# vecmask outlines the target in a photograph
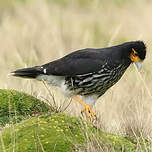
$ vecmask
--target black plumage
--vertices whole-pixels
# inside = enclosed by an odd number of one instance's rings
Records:
[[[104,64],[101,68],[103,69],[96,72],[86,74],[78,75],[71,77],[67,76],[66,78],[65,76],[65,83],[68,87],[69,90],[74,90],[80,95],[84,95],[97,94],[98,98],[99,97],[105,93],[106,91],[107,90],[117,82],[121,77],[125,71],[127,69],[128,65],[121,65],[117,67],[115,66],[113,66],[113,68],[110,67],[106,64]]]
[[[120,45],[105,48],[95,49],[91,48],[79,50],[71,53],[59,59],[43,65],[29,68],[21,69],[15,71],[11,73],[14,77],[15,76],[30,78],[35,78],[39,80],[45,79],[48,84],[52,84],[61,87],[61,81],[65,85],[67,90],[71,92],[71,96],[76,95],[89,96],[96,95],[97,98],[104,94],[106,91],[118,81],[129,66],[132,63],[142,62],[145,58],[146,54],[146,48],[145,44],[141,41],[133,41],[131,42],[127,42]],[[55,82],[51,79],[56,79],[56,82]]]

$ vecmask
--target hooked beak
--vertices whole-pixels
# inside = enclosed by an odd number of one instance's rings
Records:
[[[137,68],[139,69],[137,70],[140,70],[142,66],[142,62],[137,62],[135,63]]]

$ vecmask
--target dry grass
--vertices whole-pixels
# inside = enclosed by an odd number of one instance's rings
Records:
[[[95,109],[98,114],[98,118],[99,120],[97,125],[106,131],[111,132],[123,133],[137,136],[140,132],[140,135],[150,137],[152,134],[152,100],[149,94],[152,90],[152,84],[151,79],[152,73],[151,71],[152,67],[151,60],[152,58],[150,50],[152,49],[151,45],[152,21],[150,20],[152,7],[152,2],[150,1],[138,0],[116,4],[111,1],[104,1],[96,0],[88,4],[88,7],[82,6],[75,0],[63,6],[55,3],[42,0],[32,0],[23,5],[18,3],[14,4],[13,9],[4,9],[3,13],[0,18],[0,38],[1,46],[0,67],[1,71],[0,80],[1,88],[17,89],[39,97],[43,97],[47,98],[48,94],[43,84],[40,82],[10,77],[6,76],[9,72],[18,68],[42,64],[58,58],[74,50],[89,47],[102,47],[117,44],[126,41],[136,40],[140,39],[146,42],[148,51],[146,60],[145,60],[141,74],[145,84],[149,91],[148,92],[135,69],[132,65],[125,74],[122,79],[103,96],[99,100],[96,104]],[[80,105],[72,101],[72,103],[66,112],[76,115],[80,114]],[[54,94],[57,102],[62,103],[65,99],[58,89],[51,90]]]

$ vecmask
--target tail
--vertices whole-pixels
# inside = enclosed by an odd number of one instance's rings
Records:
[[[26,68],[17,70],[10,73],[9,75],[20,77],[27,78],[35,78],[41,74],[44,74],[43,70],[44,69],[39,66],[35,66],[35,67]]]

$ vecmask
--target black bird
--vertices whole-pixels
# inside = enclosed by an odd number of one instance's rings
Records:
[[[17,70],[10,73],[11,75],[20,77],[25,78],[31,78],[39,80],[44,80],[50,85],[60,87],[63,92],[66,96],[72,97],[73,99],[77,101],[86,107],[81,111],[86,113],[87,119],[89,119],[91,113],[92,118],[95,119],[95,114],[91,108],[95,103],[97,99],[101,96],[122,77],[122,76],[131,63],[135,63],[139,69],[141,66],[141,62],[145,59],[146,53],[146,47],[143,41],[131,41],[133,42],[128,42],[115,46],[97,49],[91,48],[84,49],[73,52],[59,59],[46,64],[40,66],[36,66]],[[83,98],[81,99],[76,95],[79,95]]]

